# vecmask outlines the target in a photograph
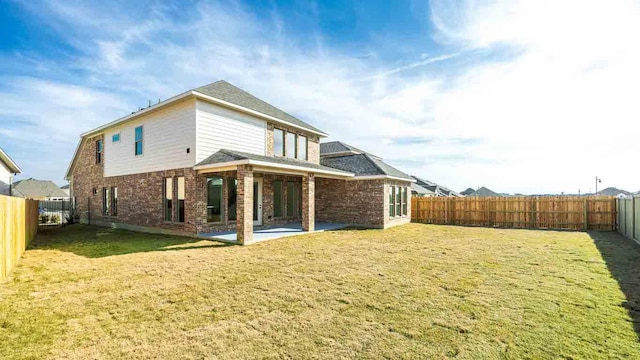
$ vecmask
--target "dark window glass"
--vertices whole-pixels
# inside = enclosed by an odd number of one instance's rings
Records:
[[[103,144],[102,140],[97,140],[96,143],[96,164],[100,164],[102,161],[103,148]]]
[[[120,133],[116,133],[118,134],[113,134],[112,137],[112,142],[119,142],[120,140]]]
[[[254,221],[258,221],[258,203],[259,199],[258,196],[259,186],[258,182],[254,182],[253,185],[253,219]]]
[[[395,215],[395,206],[394,202],[395,198],[395,188],[392,186],[390,186],[389,193],[389,215],[390,217],[394,217]]]
[[[110,202],[109,188],[103,188],[103,195],[102,212],[104,216],[109,216]]]
[[[164,181],[164,192],[163,190],[164,195],[163,199],[164,217],[164,221],[172,221],[173,201],[173,178],[165,178]]]
[[[283,131],[279,129],[274,129],[274,154],[278,156],[284,156],[284,131]]]
[[[135,154],[136,156],[144,154],[143,153],[143,128],[144,127],[140,126],[135,128]]]
[[[307,137],[303,136],[298,136],[298,153],[297,155],[299,160],[306,160],[308,159],[307,154]]]
[[[273,202],[274,206],[274,217],[278,218],[283,216],[283,196],[284,194],[283,189],[283,185],[282,181],[273,181],[273,190],[274,198]]]
[[[296,156],[296,135],[292,133],[287,133],[286,136],[286,144],[285,148],[286,152],[286,156],[289,158],[295,158]]]
[[[112,197],[111,206],[111,215],[113,216],[117,216],[117,208],[118,192],[118,188],[116,187],[112,187],[111,190],[111,199]]]
[[[223,222],[223,179],[220,177],[208,177],[207,180],[207,222]]]
[[[237,179],[229,179],[228,184],[228,220],[236,220],[237,202]]]
[[[185,177],[177,177],[177,192],[176,215],[176,222],[183,223],[185,220]]]
[[[299,188],[300,184],[295,182],[287,182],[287,211],[286,215],[289,217],[295,217],[299,216],[300,204],[300,190]]]
[[[408,202],[407,193],[407,188],[405,187],[403,188],[402,189],[402,213],[403,215],[407,215],[407,207],[408,209],[407,200]]]

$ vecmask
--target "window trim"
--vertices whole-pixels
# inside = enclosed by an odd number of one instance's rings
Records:
[[[144,125],[141,125],[134,128],[134,155],[137,156],[143,156],[144,154]],[[140,140],[137,140],[137,129],[141,129],[141,135]],[[137,145],[139,141],[141,144],[140,150],[140,154],[137,153]]]
[[[226,185],[226,179],[221,176],[212,175],[214,176],[207,176],[205,181],[206,185],[207,199],[205,207],[207,212],[206,217],[206,224],[225,224],[225,205],[224,192],[225,194],[224,188]],[[209,179],[218,178],[222,181],[221,185],[220,208],[220,221],[209,221],[208,213],[209,205],[209,193],[208,195],[209,187],[209,180]]]
[[[297,135],[296,138],[297,138],[296,143],[296,158],[300,160],[304,160],[307,161],[308,159],[308,145],[309,139],[307,136],[301,135]],[[305,138],[304,154],[305,154],[304,158],[300,158],[300,138]]]
[[[118,215],[117,207],[118,203],[118,187],[112,186],[111,189],[111,203],[110,216],[117,217]]]
[[[395,210],[395,186],[391,185],[389,187],[389,218],[393,218],[396,217]]]
[[[102,216],[110,216],[110,194],[109,187],[103,187],[102,190]]]
[[[282,129],[274,127],[273,135],[274,139],[273,151],[275,156],[284,157],[286,156],[286,144],[285,146],[286,138],[286,131]],[[282,140],[282,149],[281,153],[276,153],[276,131],[278,131],[282,133],[281,142]]]
[[[112,143],[116,143],[121,141],[121,134],[119,131],[118,133],[112,134]]]
[[[176,186],[175,197],[174,222],[180,224],[185,223],[186,219],[186,193],[187,193],[185,176],[175,176],[175,188]],[[184,212],[182,221],[180,221],[180,201],[184,202],[182,206]],[[182,199],[180,199],[180,181],[182,178],[182,185],[184,194]]]
[[[103,158],[104,146],[103,141],[102,139],[98,139],[97,141],[96,139],[95,159],[95,163],[98,164],[102,164]]]
[[[291,159],[298,159],[298,134],[291,132],[287,131],[286,133],[285,140],[285,145],[284,147],[285,151],[285,157]],[[293,152],[294,152],[292,157],[290,157],[288,153],[289,147],[287,143],[288,143],[288,136],[289,134],[293,135]]]

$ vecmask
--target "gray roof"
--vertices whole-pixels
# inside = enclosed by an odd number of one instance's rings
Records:
[[[2,181],[0,181],[0,195],[11,195],[9,192],[10,186],[4,182]]]
[[[353,173],[357,176],[367,176],[384,175],[396,177],[410,181],[414,180],[410,176],[372,156],[368,154],[364,153],[362,154],[356,154],[333,157],[321,157],[321,164],[328,167],[334,168]]]
[[[353,152],[361,154],[367,154],[375,158],[382,159],[377,156],[352,146],[339,141],[331,141],[333,142],[320,143],[320,154],[325,155],[337,153]]]
[[[417,194],[426,195],[435,195],[435,192],[420,185],[416,183],[412,183],[411,186],[411,191]]]
[[[38,180],[31,178],[26,180],[16,181],[13,185],[14,195],[29,198],[52,197],[66,197],[70,196],[60,189],[56,184],[49,180]]]
[[[279,157],[266,156],[248,153],[225,149],[221,149],[196,165],[197,166],[217,164],[242,160],[252,160],[268,162],[278,165],[285,165],[305,167],[311,170],[315,169],[320,170],[336,172],[343,172],[338,169],[328,167],[305,161]],[[351,175],[348,171],[343,173],[346,175]]]
[[[59,188],[64,190],[66,189],[70,189],[70,184],[67,184],[62,186]]]
[[[250,109],[293,124],[308,130],[323,133],[322,131],[299,119],[283,111],[260,99],[237,87],[221,79],[220,81],[194,89],[194,91],[237,105]]]
[[[466,196],[475,197],[499,197],[503,196],[485,187],[481,187],[472,193]]]

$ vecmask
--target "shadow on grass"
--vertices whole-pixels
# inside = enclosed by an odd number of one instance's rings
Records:
[[[640,340],[640,245],[631,240],[626,238],[619,234],[614,232],[589,232],[590,235],[606,263],[609,270],[612,275],[617,281],[627,300],[622,304],[627,310],[632,320],[636,334]]]
[[[222,248],[234,245],[194,238],[168,235],[144,233],[110,228],[78,224],[61,228],[45,230],[39,233],[30,245],[29,249],[55,250],[73,253],[77,255],[89,258],[97,258],[143,252],[166,251],[174,251],[209,248]]]

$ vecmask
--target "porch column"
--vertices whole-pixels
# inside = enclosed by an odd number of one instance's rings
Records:
[[[314,231],[315,227],[315,177],[314,173],[309,173],[304,175],[302,181],[302,229],[305,231]]]
[[[239,165],[237,168],[237,190],[236,219],[237,240],[239,244],[244,245],[252,242],[253,236],[253,202],[254,192],[253,194],[254,184],[253,171],[251,165]]]

